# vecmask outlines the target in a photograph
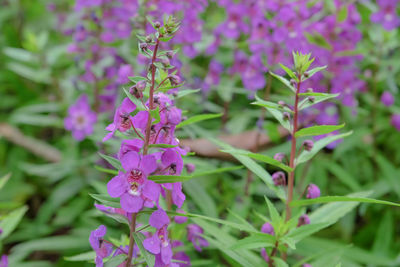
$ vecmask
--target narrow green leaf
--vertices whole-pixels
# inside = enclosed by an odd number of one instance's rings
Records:
[[[305,31],[305,36],[309,43],[319,46],[328,50],[332,50],[332,47],[330,43],[326,40],[324,36],[319,33],[315,31],[311,34]]]
[[[11,176],[11,173],[9,173],[0,178],[0,190],[2,189],[7,182]]]
[[[116,170],[109,169],[96,165],[94,165],[94,168],[99,171],[102,172],[111,174],[116,175],[118,174],[118,171]]]
[[[267,101],[266,101],[262,99],[256,95],[255,94],[255,99],[258,100],[250,104],[261,106],[267,108],[277,109],[278,110],[287,112],[292,113],[293,113],[293,111],[287,107],[279,105],[279,104],[273,102]]]
[[[280,65],[282,69],[284,69],[287,74],[293,79],[297,81],[298,81],[298,80],[297,76],[293,73],[293,71],[284,65],[280,63],[278,64]]]
[[[196,177],[211,175],[226,172],[231,171],[238,170],[243,168],[243,166],[233,166],[231,167],[226,167],[218,168],[207,171],[194,172],[191,176]]]
[[[224,114],[220,113],[217,113],[219,114],[206,114],[196,115],[187,119],[188,120],[183,121],[176,126],[176,128],[178,128],[195,123],[205,120],[217,118],[222,116]]]
[[[148,79],[144,77],[138,76],[129,76],[128,79],[135,83],[136,83],[140,81],[147,81]]]
[[[291,172],[293,169],[279,161],[274,159],[271,157],[265,155],[254,153],[248,151],[236,149],[232,149],[234,150],[220,150],[223,152],[231,154],[238,154],[245,155],[249,157],[263,162],[280,168],[286,171],[287,172]]]
[[[257,248],[274,247],[276,240],[275,236],[267,234],[253,234],[248,237],[239,240],[230,247],[230,249],[236,250],[237,249],[253,249]]]
[[[305,150],[300,154],[296,160],[296,165],[303,163],[309,160],[317,153],[327,145],[334,141],[348,136],[352,134],[352,131],[349,131],[349,132],[341,134],[328,136],[314,143],[314,145],[311,151],[307,151]]]
[[[274,261],[274,266],[279,267],[289,267],[289,266],[285,261],[278,257],[272,257],[273,263]]]
[[[299,104],[299,110],[303,110],[318,103],[325,101],[329,99],[334,98],[340,95],[338,92],[338,94],[334,94],[316,93],[301,93],[298,95],[303,96],[312,96],[314,97],[314,101],[312,102],[307,98],[303,99]]]
[[[287,87],[293,92],[296,93],[296,89],[290,84],[290,81],[289,81],[283,77],[274,73],[270,72],[269,72],[271,75],[277,79]]]
[[[388,201],[372,199],[372,198],[357,197],[339,196],[323,196],[325,197],[321,197],[312,199],[294,200],[289,204],[293,207],[309,205],[318,203],[341,202],[353,202],[351,201],[366,203],[370,203],[387,205],[396,206],[400,207],[400,203],[396,203]]]
[[[315,223],[317,224],[312,224],[304,225],[300,227],[296,228],[289,232],[286,236],[287,237],[291,238],[296,243],[309,236],[329,226],[331,224],[329,223]]]
[[[338,22],[343,22],[347,19],[348,15],[348,7],[347,5],[343,5],[340,9],[337,14],[337,18]]]
[[[169,183],[182,182],[187,181],[193,178],[193,176],[187,176],[169,175],[152,175],[147,178],[157,183]]]
[[[117,198],[113,198],[106,194],[93,194],[89,193],[90,196],[101,203],[107,206],[115,208],[121,208],[120,203]]]
[[[155,256],[146,250],[143,245],[143,240],[144,242],[145,237],[142,233],[138,232],[134,232],[133,235],[135,241],[142,255],[146,262],[149,267],[153,267],[155,263]]]
[[[0,222],[0,227],[3,231],[3,232],[0,236],[0,240],[3,240],[11,234],[17,226],[21,220],[28,209],[28,207],[27,206],[23,206],[11,212],[5,216],[4,216]]]
[[[63,258],[67,261],[94,261],[94,260],[96,256],[96,252],[94,251],[91,251],[87,252],[79,254],[73,256],[65,257]]]
[[[177,145],[165,144],[151,144],[150,143],[149,148],[172,148],[177,147]]]
[[[327,66],[319,66],[321,67],[317,67],[312,69],[308,71],[307,70],[308,76],[306,79],[303,80],[305,80],[310,78],[316,73],[327,68]]]
[[[104,263],[104,267],[117,267],[126,260],[127,256],[125,254],[122,254],[115,256],[110,259],[106,262]]]
[[[275,226],[279,225],[280,220],[281,222],[281,217],[279,213],[275,207],[269,199],[265,196],[264,197],[268,207],[270,218],[271,216],[272,224]]]
[[[120,162],[118,159],[105,155],[101,153],[99,153],[99,155],[115,168],[116,168],[117,170],[124,171]]]
[[[303,128],[299,130],[295,133],[295,137],[311,136],[327,134],[342,128],[346,125],[344,124],[340,124],[342,125],[319,125],[306,128]]]
[[[176,98],[180,98],[186,96],[190,94],[196,93],[200,91],[200,89],[188,89],[184,90],[181,90],[179,91],[177,96],[176,97]]]

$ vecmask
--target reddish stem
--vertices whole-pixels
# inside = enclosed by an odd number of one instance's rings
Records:
[[[298,126],[298,113],[299,95],[301,83],[301,75],[298,75],[298,79],[296,92],[295,95],[294,114],[292,134],[291,151],[289,164],[289,167],[293,169],[294,170],[289,173],[288,186],[288,197],[286,203],[286,217],[285,221],[288,221],[291,217],[291,209],[290,204],[293,198],[294,178],[295,165],[294,163],[296,155],[296,140],[295,133],[297,132]]]
[[[150,67],[151,69],[151,85],[149,95],[149,110],[153,110],[154,108],[154,94],[155,80],[155,76],[156,68],[154,64],[156,60],[157,56],[157,53],[159,45],[159,39],[157,38],[156,44],[154,50],[152,59]],[[133,249],[135,242],[134,237],[133,239],[133,234],[135,231],[136,222],[136,218],[137,214],[133,212],[132,216],[132,220],[130,226],[130,234],[129,251],[126,263],[126,267],[130,266],[132,261]],[[149,113],[148,119],[146,127],[146,133],[145,140],[143,148],[143,155],[146,155],[148,151],[150,136],[152,119],[150,111]]]

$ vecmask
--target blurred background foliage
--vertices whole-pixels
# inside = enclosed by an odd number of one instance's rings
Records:
[[[9,255],[12,267],[27,266],[92,266],[81,262],[70,262],[66,257],[89,251],[88,234],[102,222],[110,226],[111,235],[119,239],[118,225],[111,219],[102,217],[93,207],[93,201],[87,193],[101,191],[110,177],[96,170],[95,165],[105,165],[96,152],[106,150],[110,153],[117,151],[117,142],[106,147],[100,142],[104,135],[104,127],[110,116],[103,113],[93,135],[82,142],[77,142],[64,129],[63,122],[67,109],[74,101],[76,93],[71,77],[80,73],[71,54],[65,53],[72,37],[63,35],[58,26],[58,14],[46,8],[52,1],[0,0],[0,178],[0,225],[10,225],[0,236],[0,251]],[[358,26],[363,35],[355,52],[364,56],[359,63],[360,78],[366,82],[366,89],[357,95],[358,103],[356,108],[339,105],[340,120],[355,132],[333,150],[328,149],[316,156],[311,162],[300,167],[297,176],[303,185],[313,182],[318,184],[324,195],[344,195],[358,191],[372,190],[370,197],[397,202],[400,198],[400,133],[391,124],[391,114],[400,113],[400,102],[398,88],[400,84],[400,30],[384,31],[381,26],[370,22],[372,1],[361,1],[356,5],[362,21]],[[341,260],[343,266],[400,266],[400,209],[393,207],[368,204],[361,204],[341,218],[337,223],[298,245],[298,253],[313,260],[313,266],[333,266]],[[263,195],[271,194],[254,175],[247,196],[244,190],[249,172],[244,169],[236,171],[203,177],[184,183],[184,189],[188,199],[187,209],[207,216],[234,219],[233,215],[227,212],[227,208],[252,222],[258,228],[263,222],[252,212],[267,213]],[[229,102],[229,113],[220,120],[216,119],[189,126],[179,132],[181,138],[217,137],[221,134],[237,134],[247,130],[254,130],[261,110],[252,105],[239,79],[226,75],[207,97],[199,93],[179,100],[177,106],[186,111],[187,116],[208,112],[221,113]],[[216,250],[214,245],[201,254],[190,254],[194,266],[217,266],[238,265],[228,254]],[[264,127],[272,141],[263,153],[272,156],[278,152],[289,152],[289,144],[286,137],[278,133],[276,124],[268,115]],[[205,78],[211,58],[201,55],[193,59],[182,57],[185,64],[191,64],[190,76]],[[192,156],[188,161],[194,163],[198,171],[233,165],[224,160]],[[206,30],[212,28],[224,19],[224,9],[211,7],[204,14]],[[232,66],[234,56],[231,50],[223,49],[216,57],[225,66]],[[390,90],[395,97],[395,105],[386,108],[379,100],[382,92]],[[59,1],[57,8],[71,13],[73,1]],[[202,226],[215,239],[222,233],[203,221]],[[270,98],[275,99],[282,94],[274,81]],[[240,234],[230,229],[223,229],[228,237]],[[206,35],[198,47],[205,46],[210,43]],[[132,37],[131,43],[135,49],[136,38]],[[132,52],[131,63],[137,52]],[[268,167],[268,171],[273,172],[274,168]]]

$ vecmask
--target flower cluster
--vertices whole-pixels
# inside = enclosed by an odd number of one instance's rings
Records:
[[[173,248],[182,245],[178,242],[174,242],[170,239],[168,227],[172,222],[159,199],[164,198],[167,206],[166,210],[172,211],[174,204],[182,215],[177,217],[175,221],[182,223],[186,222],[186,217],[181,209],[186,198],[182,190],[182,183],[174,179],[182,173],[184,165],[182,157],[189,152],[179,146],[179,142],[175,135],[176,126],[182,121],[182,111],[175,106],[175,102],[170,93],[171,89],[180,86],[180,80],[171,70],[170,66],[161,63],[171,55],[172,51],[160,51],[160,44],[169,40],[177,31],[179,24],[170,16],[162,26],[160,22],[152,22],[155,33],[144,37],[138,37],[145,41],[139,45],[140,52],[151,59],[147,77],[133,77],[134,84],[130,89],[120,106],[116,109],[113,122],[105,129],[109,131],[103,141],[113,138],[116,132],[126,136],[121,143],[118,155],[118,160],[121,164],[118,174],[107,183],[107,191],[110,196],[119,199],[121,208],[112,208],[99,205],[98,209],[107,214],[117,214],[125,218],[130,223],[131,229],[130,243],[127,249],[123,248],[116,248],[111,242],[106,242],[103,238],[106,233],[106,228],[102,226],[91,234],[90,242],[97,255],[96,264],[100,267],[104,258],[110,256],[114,247],[119,254],[127,254],[127,263],[140,254],[133,242],[136,220],[140,213],[147,208],[156,208],[149,218],[149,225],[155,229],[154,233],[147,232],[143,233],[146,238],[143,242],[144,248],[155,256],[155,266],[187,266],[189,262],[187,255],[182,252],[173,254]],[[201,251],[201,247],[209,244],[199,235],[203,232],[199,226],[191,224],[188,227],[188,240],[192,242],[197,250]],[[156,177],[167,177],[168,182],[157,182]],[[174,257],[183,260],[184,264],[171,262]],[[148,96],[147,102],[144,96]]]
[[[399,1],[397,0],[377,0],[377,3],[379,7],[379,10],[371,15],[371,21],[375,23],[381,24],[384,29],[388,31],[394,30],[395,29],[400,26],[400,17],[397,13],[397,9],[399,5]]]

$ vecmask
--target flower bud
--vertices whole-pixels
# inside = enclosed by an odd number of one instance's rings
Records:
[[[174,221],[178,224],[182,224],[186,222],[187,222],[187,220],[188,218],[184,216],[176,216],[178,215],[174,216]],[[179,213],[185,214],[185,212],[183,210],[179,209],[177,209],[176,212]]]
[[[146,51],[148,48],[148,44],[146,43],[140,43],[140,48],[142,51]]]
[[[282,161],[285,156],[285,154],[283,153],[277,153],[274,155],[274,159],[280,162],[282,162]]]
[[[262,248],[261,251],[261,255],[265,261],[266,262],[268,263],[269,261],[270,260],[265,248]]]
[[[313,184],[309,184],[311,185],[308,185],[307,191],[307,195],[306,196],[308,199],[312,199],[317,198],[320,196],[320,190],[317,185]]]
[[[166,55],[169,59],[173,59],[172,58],[174,55],[173,51],[168,51],[167,50]]]
[[[158,27],[159,29],[161,25],[160,22],[156,21],[154,24],[154,27],[158,29]]]
[[[274,229],[272,225],[270,223],[266,222],[265,225],[264,223],[261,229],[261,232],[271,235],[272,235],[276,234],[274,233]]]
[[[281,171],[277,171],[279,172],[275,172],[272,176],[272,179],[274,183],[275,186],[281,186],[286,185],[286,178],[285,174]]]
[[[296,82],[293,78],[292,80],[291,78],[290,83],[292,86],[295,86]]]
[[[312,267],[312,265],[310,264],[306,263],[301,266],[303,267]]]
[[[308,78],[309,77],[309,73],[307,72],[305,72],[304,75],[305,78]]]
[[[129,89],[129,93],[134,96],[138,99],[139,99],[143,98],[143,94],[142,91],[138,90],[137,86],[135,86],[137,85],[133,86]]]
[[[152,38],[149,34],[148,37],[147,35],[145,39],[146,43],[151,43],[152,42]]]
[[[194,172],[195,170],[195,165],[191,163],[189,163],[185,164],[185,166],[186,170],[189,174]]]
[[[313,96],[309,96],[308,99],[309,102],[314,103],[315,101],[315,97]]]
[[[178,85],[181,81],[180,77],[176,75],[169,75],[169,79],[172,85]]]
[[[163,58],[161,59],[161,63],[162,63],[164,67],[169,67],[170,66],[170,62],[168,58]]]
[[[305,91],[308,93],[312,93],[313,91],[313,89],[311,88],[309,88]]]
[[[290,120],[290,114],[287,112],[283,112],[283,120],[285,121]]]
[[[301,227],[299,226],[310,224],[310,220],[307,214],[304,214],[299,217],[297,227]]]
[[[311,151],[314,145],[314,142],[311,140],[305,140],[303,143],[304,149],[307,151]]]
[[[278,105],[283,107],[284,106],[287,104],[283,101],[278,101]]]
[[[139,81],[139,83],[138,81],[136,85],[135,85],[138,90],[140,91],[144,91],[146,87],[147,83],[146,81]]]

